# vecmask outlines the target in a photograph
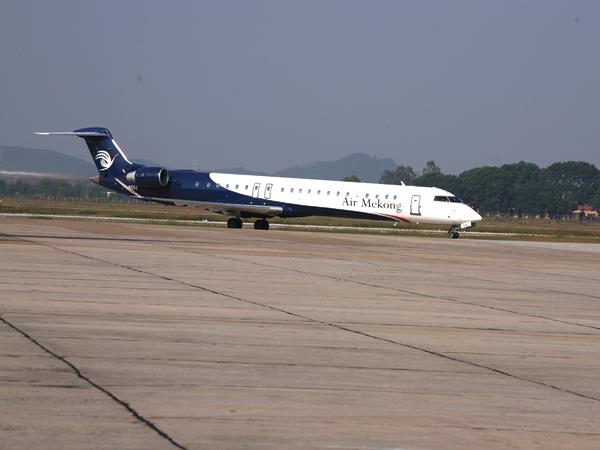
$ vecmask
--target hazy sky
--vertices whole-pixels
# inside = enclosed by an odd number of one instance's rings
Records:
[[[506,1],[352,1],[344,0],[292,1],[0,1],[0,144],[49,148],[88,158],[79,139],[33,137],[33,130],[71,130],[86,126],[106,126],[128,154],[187,168],[195,157],[201,168],[241,167],[270,171],[317,160],[331,160],[356,152],[391,158],[420,170],[427,160],[434,159],[445,172],[455,173],[475,166],[527,160],[543,165],[562,160],[584,160],[600,165],[600,1]]]

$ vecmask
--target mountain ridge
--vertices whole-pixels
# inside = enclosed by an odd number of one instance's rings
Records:
[[[347,176],[356,175],[361,181],[370,182],[378,182],[381,175],[385,170],[394,170],[397,165],[391,158],[379,158],[361,153],[354,153],[336,160],[328,161],[316,161],[303,165],[298,165],[270,173],[245,169],[240,167],[234,168],[211,170],[211,172],[216,172],[300,178],[336,180],[340,180]],[[70,178],[77,177],[87,177],[96,173],[96,169],[92,162],[51,150],[0,145],[0,172],[8,173],[17,172],[37,173],[57,176],[64,175]],[[134,158],[131,160],[148,165],[161,165],[148,160]]]

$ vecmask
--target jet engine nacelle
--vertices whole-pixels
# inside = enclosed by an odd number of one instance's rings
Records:
[[[169,182],[169,173],[166,169],[158,167],[142,167],[126,174],[126,179],[129,183],[140,187],[155,188],[165,187]]]

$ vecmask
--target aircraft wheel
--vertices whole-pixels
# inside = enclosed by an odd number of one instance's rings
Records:
[[[269,224],[267,220],[263,219],[259,219],[255,221],[254,225],[254,229],[259,230],[268,230],[269,228]]]
[[[449,237],[452,239],[457,239],[459,238],[459,234],[457,230],[457,226],[456,225],[452,225],[454,226],[451,226],[448,232]]]
[[[242,220],[236,217],[231,217],[233,218],[228,219],[227,224],[227,228],[236,229],[241,229],[243,225],[243,224]]]

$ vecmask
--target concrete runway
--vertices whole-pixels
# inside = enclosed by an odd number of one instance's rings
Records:
[[[600,449],[600,261],[597,245],[543,244],[320,233],[215,229],[211,228],[4,218],[0,224],[0,449],[474,449],[485,448]]]

